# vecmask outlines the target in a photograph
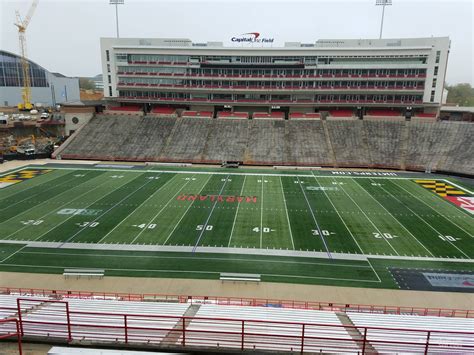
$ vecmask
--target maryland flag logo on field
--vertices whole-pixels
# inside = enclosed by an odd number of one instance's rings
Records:
[[[469,193],[444,182],[436,180],[415,180],[415,182],[437,194],[447,200],[469,213],[474,215],[474,197]]]
[[[428,189],[443,197],[450,196],[468,195],[467,194],[467,193],[459,189],[444,182],[436,180],[415,180],[415,182]]]
[[[53,171],[50,169],[25,169],[27,170],[23,170],[0,177],[0,188],[2,188],[33,178],[39,175],[41,175]]]

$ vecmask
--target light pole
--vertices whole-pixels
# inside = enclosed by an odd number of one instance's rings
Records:
[[[122,5],[124,4],[124,0],[109,0],[109,4],[111,5],[115,5],[116,15],[116,26],[117,38],[119,38],[119,28],[118,11],[118,5]]]
[[[379,39],[383,38],[382,37],[383,28],[384,18],[385,6],[391,6],[392,4],[392,0],[376,0],[376,6],[383,6],[381,22],[380,33]]]

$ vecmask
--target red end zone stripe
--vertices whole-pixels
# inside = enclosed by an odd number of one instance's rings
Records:
[[[443,197],[456,205],[461,208],[472,214],[474,214],[474,197],[468,197],[448,196]]]

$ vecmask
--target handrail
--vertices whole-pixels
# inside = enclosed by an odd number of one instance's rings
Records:
[[[22,346],[22,338],[20,330],[20,325],[18,319],[14,318],[3,318],[5,319],[0,319],[0,340],[1,340],[17,336],[18,350],[19,355],[23,355]],[[16,332],[7,331],[9,332],[5,334],[2,334],[2,324],[7,323],[9,323],[14,321],[15,325]]]
[[[18,288],[0,287],[0,294],[13,294],[54,297],[57,299],[78,298],[109,299],[113,299],[125,301],[134,301],[153,300],[169,302],[197,304],[213,303],[221,305],[246,306],[278,306],[282,308],[308,309],[347,312],[377,313],[388,314],[414,314],[422,316],[457,317],[468,318],[474,318],[474,310],[455,309],[401,306],[379,305],[347,304],[327,302],[287,300],[264,298],[231,297],[219,296],[185,295],[161,294],[140,294],[113,292],[102,292],[67,290],[60,290],[25,288]]]
[[[304,349],[335,347],[340,351],[346,345],[366,349],[371,346],[394,346],[398,350],[429,349],[433,351],[440,351],[455,348],[459,350],[474,351],[474,343],[465,339],[474,339],[474,332],[449,331],[372,326],[362,326],[335,324],[235,318],[139,314],[86,311],[71,311],[68,301],[45,300],[46,302],[65,304],[65,307],[55,308],[40,307],[29,311],[35,317],[30,321],[27,316],[19,320],[22,335],[35,337],[60,338],[68,342],[76,340],[92,340],[126,343],[164,344],[165,338],[172,333],[174,347],[214,347],[216,342],[220,348],[232,348],[236,346],[248,350],[252,345],[260,350],[290,348],[296,352]],[[22,314],[21,301],[25,300],[42,306],[44,299],[30,299],[18,298],[18,314]],[[359,334],[354,337],[347,334]]]

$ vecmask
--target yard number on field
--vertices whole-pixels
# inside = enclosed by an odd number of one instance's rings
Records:
[[[204,226],[205,225],[197,225],[196,230],[201,231],[203,230],[210,231],[214,228],[212,227],[214,226],[210,225],[205,226],[205,229]]]
[[[398,238],[398,236],[390,234],[391,233],[379,233],[375,232],[374,231],[373,236],[378,239],[384,239],[382,238],[389,239]]]
[[[452,236],[446,235],[444,236],[442,235],[437,236],[443,241],[454,242],[458,240],[460,240],[460,238],[456,238]]]
[[[75,224],[82,228],[88,227],[93,228],[99,225],[99,222],[93,222],[83,221],[85,222],[77,223]]]
[[[321,230],[321,234],[324,236],[329,236],[336,233],[333,232],[330,232],[327,230]],[[312,234],[315,236],[319,236],[320,234],[318,230],[316,229],[312,229]]]
[[[25,221],[22,221],[20,222],[24,225],[38,225],[44,222],[42,221],[44,220],[29,220]]]
[[[132,225],[133,227],[137,227],[141,229],[152,229],[156,228],[157,225],[153,223],[148,224],[144,223],[143,224],[137,225]]]
[[[274,229],[270,229],[269,227],[262,227],[262,231],[263,233],[267,233],[275,231]],[[255,232],[260,232],[260,228],[259,227],[255,227],[251,230]]]

